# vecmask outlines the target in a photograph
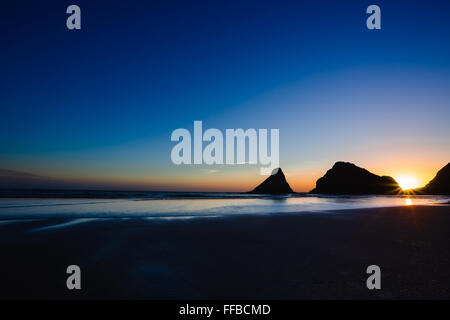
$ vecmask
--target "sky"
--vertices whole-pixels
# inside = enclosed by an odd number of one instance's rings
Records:
[[[175,143],[170,140],[171,133],[179,127],[193,131],[193,121],[202,120],[204,129],[251,128],[280,129],[280,165],[293,189],[300,192],[312,189],[316,181],[337,161],[349,161],[380,175],[412,175],[424,186],[450,159],[450,18],[450,1],[321,1],[219,1],[134,1],[18,1],[0,4],[0,34],[2,43],[0,53],[0,174],[38,177],[43,188],[50,179],[64,181],[64,186],[110,189],[208,191],[247,191],[264,179],[259,173],[260,165],[173,165],[170,155]],[[376,3],[381,9],[381,30],[369,30],[366,26],[366,7]],[[75,3],[81,8],[81,30],[68,30],[66,8]]]

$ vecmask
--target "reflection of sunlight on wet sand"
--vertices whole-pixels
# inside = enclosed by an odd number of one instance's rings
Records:
[[[405,201],[405,205],[410,206],[408,205],[412,205],[412,200],[410,198],[406,198]]]
[[[71,226],[77,224],[88,222],[95,220],[97,220],[94,218],[82,218],[78,219],[74,219],[67,222],[57,224],[53,224],[46,226],[38,228],[31,230],[32,231],[40,231],[52,229],[56,229]]]

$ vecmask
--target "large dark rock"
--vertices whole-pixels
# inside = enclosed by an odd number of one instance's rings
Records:
[[[372,173],[351,163],[345,162],[336,162],[332,168],[322,177],[317,180],[315,189],[309,192],[311,193],[334,194],[396,194],[401,193],[401,189],[396,181],[392,177],[386,176],[379,176]]]
[[[440,169],[436,175],[424,188],[420,189],[420,193],[430,194],[445,195],[450,195],[450,163],[448,163],[448,164],[441,169]]]
[[[284,174],[281,169],[282,168],[278,168],[273,170],[272,174],[264,181],[249,193],[256,194],[285,194],[294,193],[293,191],[287,182]]]

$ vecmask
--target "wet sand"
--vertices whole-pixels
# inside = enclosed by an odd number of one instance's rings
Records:
[[[203,218],[183,220],[128,219],[97,219],[75,221],[64,219],[0,222],[1,281],[0,298],[75,299],[450,299],[450,205],[431,206],[411,206],[344,211],[331,213],[284,214],[265,216],[248,216],[221,218]],[[66,267],[72,264],[80,265],[82,272],[82,291],[70,291],[66,289]],[[366,287],[366,267],[372,264],[381,266],[381,290],[370,291]]]

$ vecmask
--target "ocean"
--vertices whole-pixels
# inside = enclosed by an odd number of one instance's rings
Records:
[[[339,210],[416,205],[429,205],[449,202],[450,196],[378,196],[373,195],[363,196],[333,196],[298,194],[275,196],[232,193],[210,193],[152,192],[85,191],[19,191],[8,191],[2,190],[0,194],[0,220],[52,218],[125,218],[178,219],[209,218],[239,215],[275,215],[281,213],[287,213],[298,214],[308,212],[319,213],[335,213]]]

